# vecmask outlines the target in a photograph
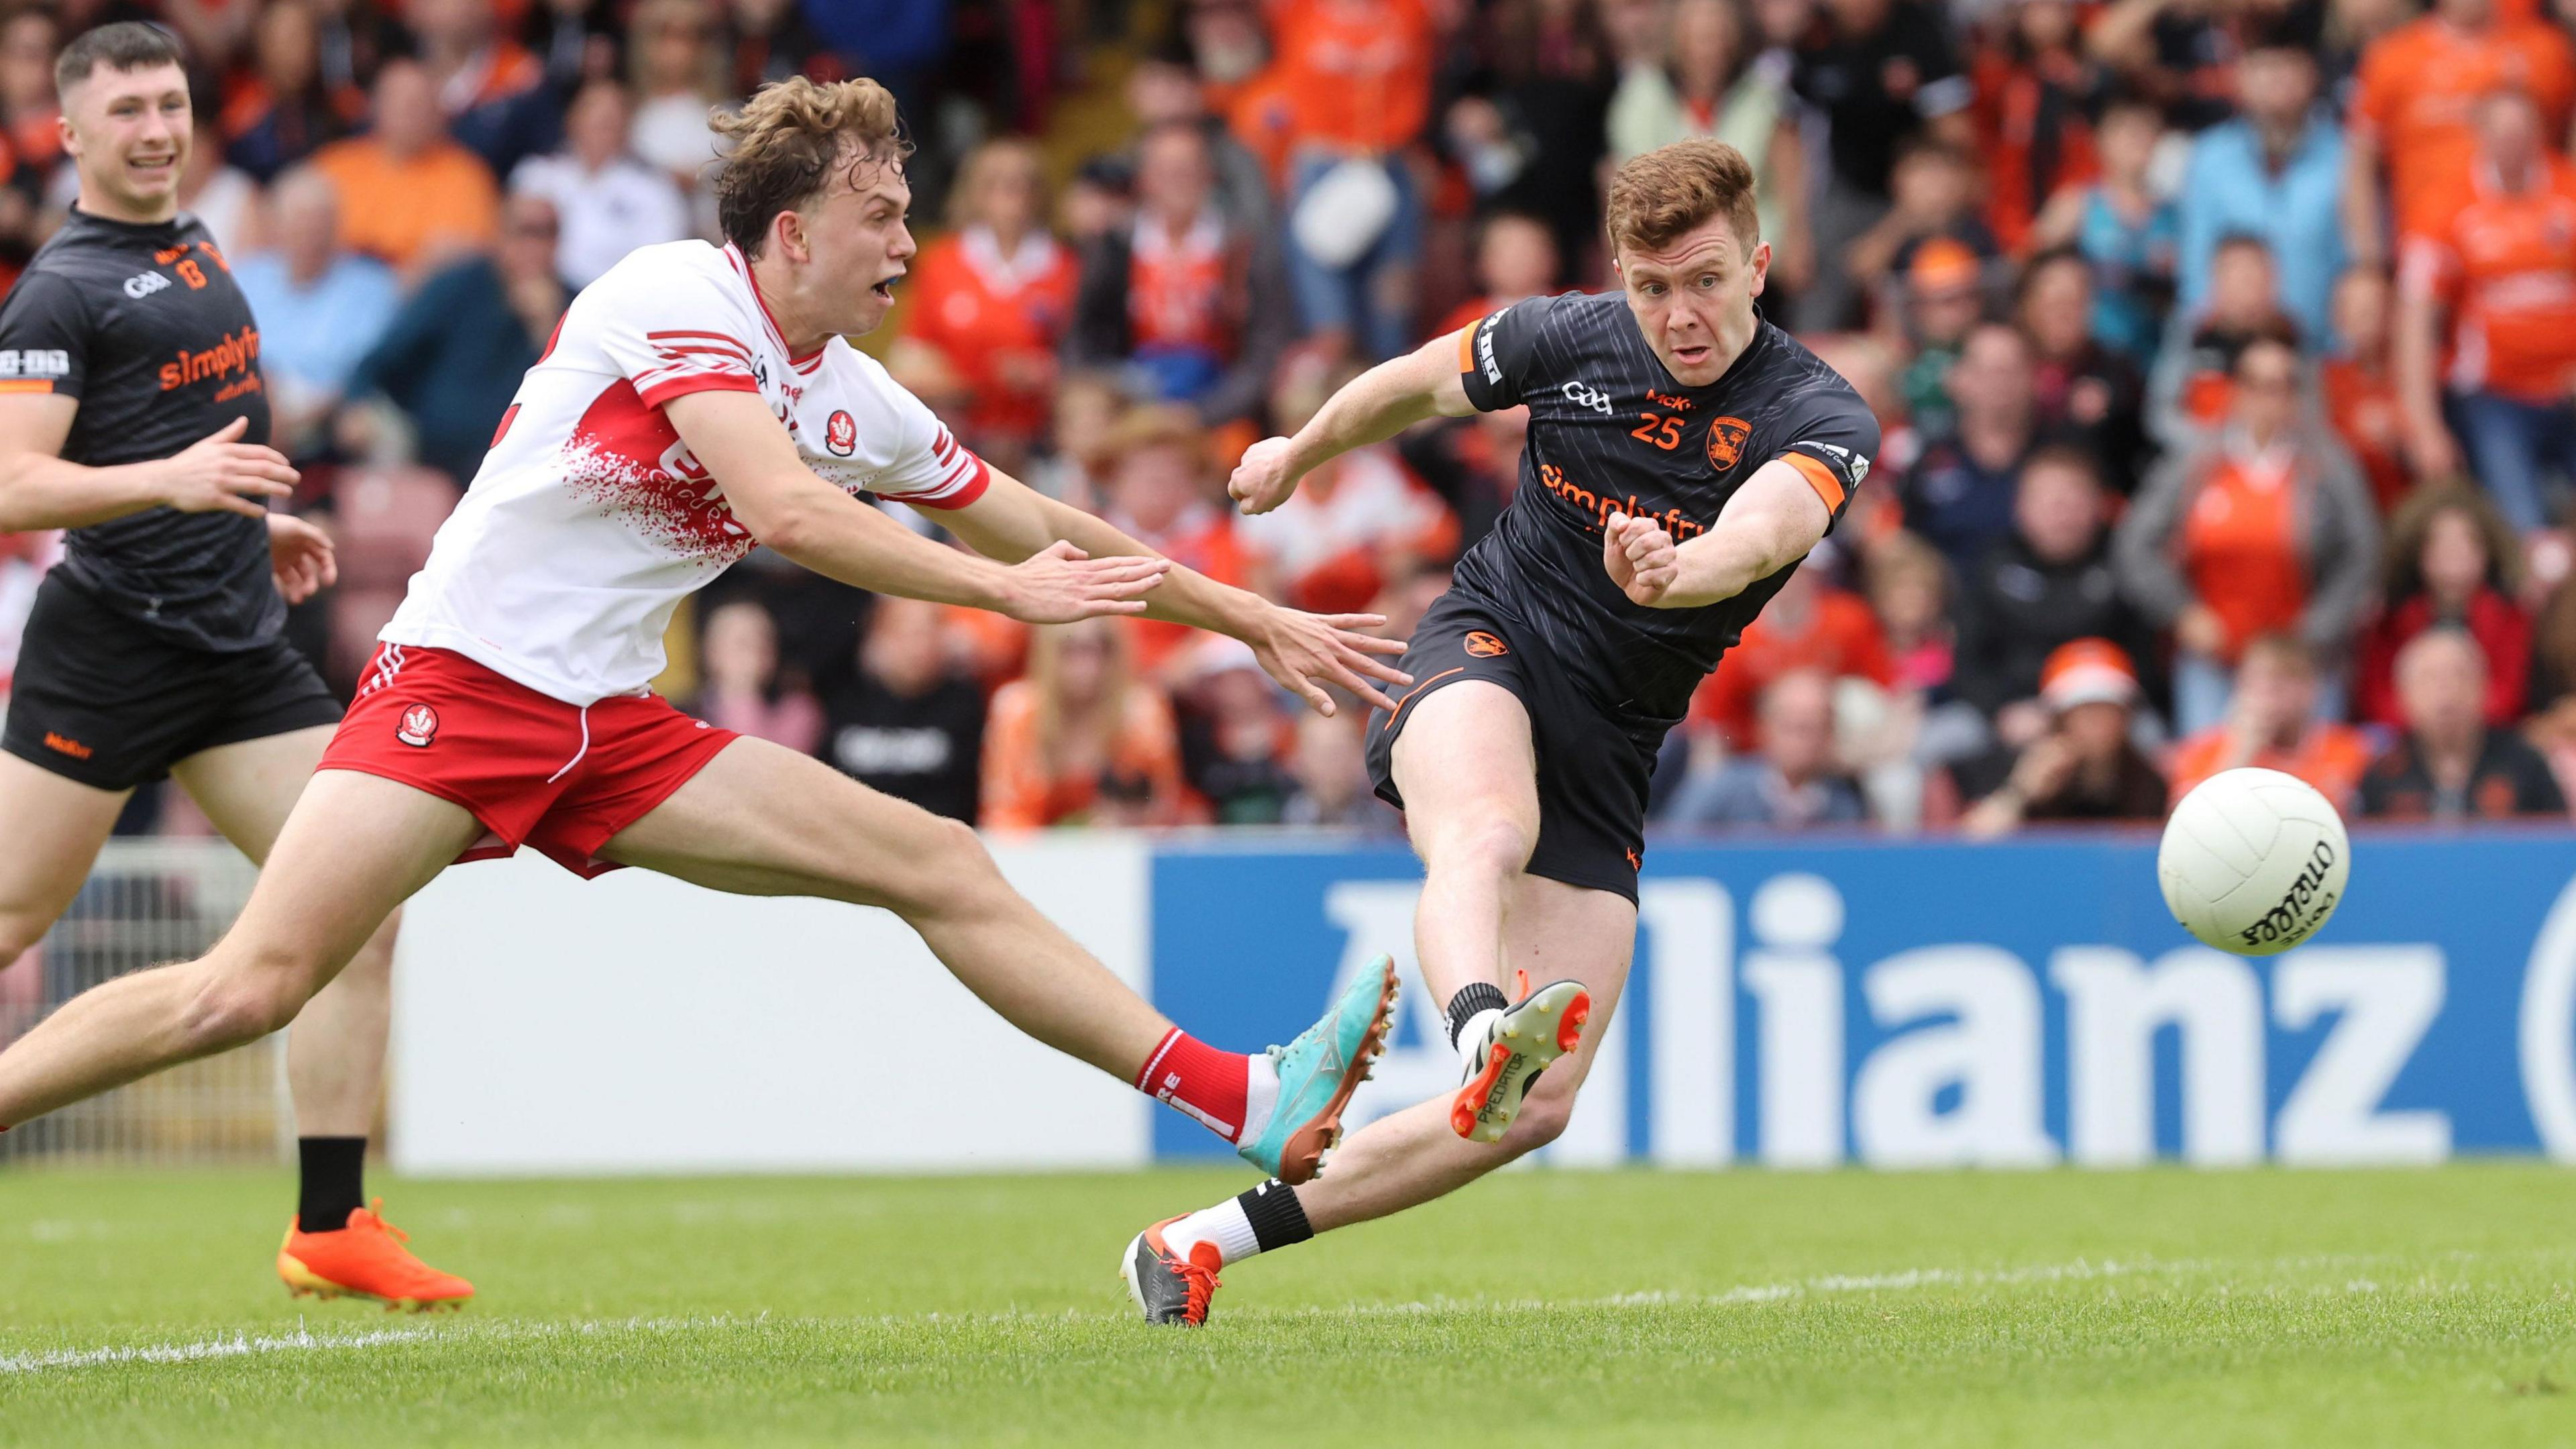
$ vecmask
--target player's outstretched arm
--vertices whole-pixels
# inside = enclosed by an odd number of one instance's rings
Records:
[[[1402,653],[1403,643],[1358,632],[1385,623],[1375,615],[1313,615],[1281,607],[1251,592],[1226,585],[1174,563],[1169,573],[1145,600],[1146,616],[1228,634],[1250,645],[1267,672],[1325,716],[1336,712],[1326,685],[1340,686],[1373,708],[1394,708],[1378,684],[1408,685],[1412,680],[1377,656]],[[993,559],[1020,559],[1060,542],[1100,555],[1152,554],[1150,550],[1100,518],[1040,494],[996,470],[983,493],[966,507],[944,515],[943,521],[971,547]]]
[[[1806,478],[1787,461],[1768,462],[1729,500],[1714,525],[1701,535],[1678,545],[1656,520],[1612,513],[1605,529],[1604,567],[1630,599],[1649,607],[1690,608],[1721,602],[1800,559],[1822,540],[1833,514]]]
[[[1459,372],[1460,340],[1454,332],[1431,341],[1412,353],[1378,364],[1338,389],[1294,437],[1265,439],[1249,448],[1229,481],[1229,492],[1247,514],[1263,514],[1286,502],[1305,473],[1350,449],[1386,440],[1414,424],[1435,416],[1461,417],[1473,412]]]
[[[756,393],[717,390],[685,394],[664,404],[666,415],[699,462],[720,484],[736,518],[762,542],[793,562],[855,587],[938,602],[986,608],[1034,623],[1066,622],[1099,615],[1137,613],[1170,566],[1160,558],[1132,556],[1092,558],[1071,543],[1054,543],[1007,565],[936,544],[821,479],[805,466],[782,425]]]
[[[282,454],[264,446],[242,443],[248,420],[239,418],[170,459],[102,467],[84,466],[58,457],[77,413],[78,398],[59,395],[0,396],[0,533],[84,527],[165,505],[186,512],[226,510],[261,518],[266,512],[266,499],[290,495],[299,476]]]

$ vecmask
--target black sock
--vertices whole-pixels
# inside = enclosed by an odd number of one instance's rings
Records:
[[[1469,1021],[1480,1012],[1488,1010],[1500,1011],[1508,1008],[1509,1002],[1498,987],[1491,983],[1478,981],[1461,988],[1451,999],[1447,1008],[1449,1033],[1454,1047]]]
[[[1237,1201],[1254,1233],[1259,1249],[1265,1252],[1310,1240],[1314,1234],[1293,1187],[1272,1179],[1240,1194]]]
[[[301,1178],[298,1213],[299,1227],[306,1232],[335,1231],[345,1227],[349,1214],[364,1204],[363,1166],[367,1145],[366,1137],[306,1137],[298,1138]]]

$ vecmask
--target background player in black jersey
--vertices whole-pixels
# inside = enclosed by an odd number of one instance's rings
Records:
[[[72,900],[134,787],[173,775],[235,846],[262,862],[342,715],[320,675],[281,637],[286,607],[333,581],[332,546],[312,525],[266,509],[298,476],[266,442],[270,419],[253,316],[203,226],[177,210],[177,186],[191,143],[191,103],[177,40],[158,27],[121,22],[76,37],[57,60],[64,144],[80,175],[76,207],[0,305],[0,532],[67,528],[65,559],[43,581],[28,621],[0,747],[0,823],[16,847],[0,854],[0,965],[35,943]],[[292,1288],[425,1306],[462,1301],[472,1286],[420,1264],[362,1200],[362,1162],[383,1079],[392,921],[296,1022],[287,1049],[303,1155],[303,1196],[277,1266]]]
[[[1369,760],[1381,796],[1400,806],[1427,872],[1415,919],[1417,957],[1463,1059],[1464,1087],[1356,1131],[1320,1179],[1292,1189],[1276,1182],[1145,1231],[1127,1251],[1140,1306],[1153,1321],[1199,1322],[1217,1269],[1246,1255],[1434,1199],[1555,1138],[1564,1128],[1629,968],[1648,781],[1658,747],[1718,658],[1842,514],[1880,442],[1875,422],[1848,384],[1755,310],[1771,257],[1757,231],[1750,166],[1730,146],[1691,140],[1631,159],[1614,177],[1605,214],[1623,292],[1525,301],[1354,379],[1293,438],[1270,438],[1247,451],[1229,486],[1247,513],[1275,509],[1318,464],[1426,419],[1527,404],[1531,420],[1516,498],[1415,631],[1401,665],[1415,687],[1370,723]]]

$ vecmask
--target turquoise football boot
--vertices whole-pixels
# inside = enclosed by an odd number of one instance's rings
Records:
[[[1341,1115],[1360,1082],[1366,1079],[1385,1046],[1399,982],[1390,956],[1380,955],[1355,976],[1323,1018],[1286,1045],[1267,1049],[1278,1080],[1276,1104],[1265,1132],[1238,1147],[1239,1155],[1260,1170],[1290,1185],[1306,1183],[1319,1172],[1323,1157],[1342,1137]]]

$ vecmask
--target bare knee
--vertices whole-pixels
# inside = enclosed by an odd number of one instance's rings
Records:
[[[181,1029],[192,1054],[209,1054],[250,1043],[289,1025],[310,997],[319,974],[304,963],[278,957],[243,960],[209,959],[173,969],[192,971],[200,977],[182,1018]]]
[[[922,839],[908,847],[899,877],[885,886],[886,904],[909,921],[936,915],[989,914],[997,897],[1009,889],[980,837],[965,822],[939,817],[925,826]]]
[[[1470,818],[1428,831],[1420,843],[1427,869],[1502,878],[1519,874],[1526,867],[1535,843],[1535,830],[1506,809],[1479,810]]]
[[[1543,1076],[1523,1104],[1501,1144],[1516,1157],[1552,1143],[1561,1137],[1570,1122],[1580,1083],[1569,1080],[1562,1087]]]

